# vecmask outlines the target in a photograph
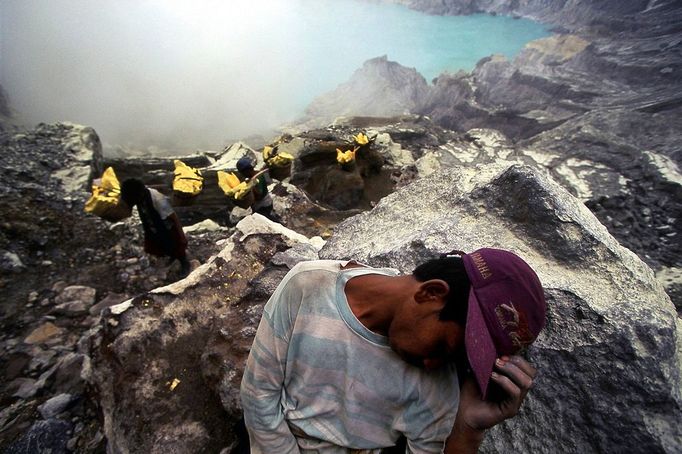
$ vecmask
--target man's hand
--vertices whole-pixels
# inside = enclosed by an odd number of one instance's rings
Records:
[[[521,356],[503,356],[497,360],[491,378],[491,383],[495,383],[506,393],[506,397],[498,402],[482,400],[478,385],[473,377],[468,377],[460,390],[460,400],[455,425],[446,445],[445,453],[455,453],[476,452],[481,441],[485,430],[517,414],[526,395],[532,386],[537,370]]]
[[[504,356],[497,359],[491,378],[491,383],[495,383],[506,393],[506,398],[498,402],[482,401],[480,392],[473,377],[468,378],[463,385],[460,396],[460,401],[457,418],[470,429],[482,431],[491,427],[517,414],[526,395],[532,386],[534,378],[537,372],[535,368],[521,356]]]

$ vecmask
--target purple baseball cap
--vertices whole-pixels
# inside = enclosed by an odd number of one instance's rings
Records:
[[[545,325],[546,304],[542,287],[538,277],[528,264],[515,254],[500,249],[484,248],[461,256],[471,284],[465,332],[465,346],[469,362],[485,400],[490,378],[496,357],[515,354],[532,343]]]

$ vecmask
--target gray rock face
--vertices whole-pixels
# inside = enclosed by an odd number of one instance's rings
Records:
[[[98,136],[92,128],[68,123],[57,123],[55,124],[40,124],[33,130],[20,133],[6,132],[0,134],[0,143],[7,151],[0,178],[0,193],[4,196],[15,196],[20,193],[41,186],[46,197],[67,195],[77,200],[83,199],[83,194],[88,192],[90,180],[101,172],[102,160],[101,144]]]
[[[541,373],[519,416],[489,431],[482,452],[680,452],[682,405],[682,325],[670,301],[650,269],[630,251],[620,246],[584,205],[539,171],[523,166],[488,166],[473,169],[451,169],[418,181],[383,199],[371,212],[355,216],[342,223],[320,253],[320,258],[351,258],[375,265],[395,267],[410,273],[415,265],[441,252],[457,249],[467,251],[486,246],[510,249],[524,258],[537,271],[544,286],[549,307],[547,325],[528,355]]]
[[[14,266],[14,272],[25,272],[28,267],[44,266],[48,275],[52,265],[62,259],[56,254],[47,254],[83,234],[81,229],[92,232],[93,227],[82,221],[82,209],[90,191],[91,178],[101,171],[102,154],[99,138],[92,128],[68,123],[41,124],[31,131],[0,131],[0,147],[3,151],[3,164],[0,170],[0,210],[3,214],[3,221],[0,227],[0,248],[3,255],[0,259],[0,276],[7,272],[5,264],[7,255],[17,258],[25,267]]]
[[[310,104],[306,110],[306,117],[312,120],[307,127],[318,127],[328,124],[337,116],[386,116],[399,115],[412,112],[426,94],[428,87],[426,80],[413,68],[406,68],[394,62],[388,61],[386,55],[366,61],[361,69],[356,71],[349,81],[341,85],[330,93],[319,97]]]

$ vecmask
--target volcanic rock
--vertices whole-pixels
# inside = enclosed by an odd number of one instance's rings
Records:
[[[332,121],[335,117],[364,115],[369,116],[393,116],[413,112],[427,93],[428,85],[425,79],[413,68],[406,68],[395,62],[389,62],[386,55],[366,61],[361,68],[356,71],[348,82],[342,84],[330,93],[315,99],[306,109],[307,129],[324,126]]]
[[[74,395],[82,394],[85,383],[82,377],[82,370],[87,364],[88,358],[84,354],[72,352],[70,352],[59,359],[55,367],[55,373],[52,385],[54,390],[61,393],[68,393]]]
[[[49,339],[62,333],[62,329],[50,322],[46,322],[35,329],[24,339],[24,342],[28,344],[39,344],[44,342]]]
[[[520,2],[511,2],[503,0],[391,0],[392,3],[402,4],[415,9],[433,14],[448,15],[474,14],[483,12],[533,18],[539,20],[552,23],[556,22],[561,23],[564,27],[592,25],[612,30],[630,30],[639,21],[646,23],[653,18],[664,19],[671,10],[675,10],[676,4],[674,0],[660,0],[653,3],[646,0],[609,0],[597,2],[590,0],[580,0],[568,2],[554,2],[543,0],[531,0]]]
[[[89,313],[92,315],[99,315],[102,310],[106,308],[114,305],[118,304],[130,298],[126,295],[112,292],[107,294],[105,298],[104,298],[94,305],[89,308]]]
[[[409,272],[420,262],[450,250],[472,251],[481,247],[498,247],[516,252],[535,269],[543,283],[548,304],[547,327],[529,351],[529,359],[540,370],[537,383],[528,396],[520,415],[490,430],[481,452],[519,452],[552,453],[565,451],[567,445],[575,452],[614,452],[636,450],[642,452],[677,452],[682,434],[677,422],[682,416],[681,378],[682,374],[681,321],[649,266],[619,244],[582,203],[542,172],[526,166],[491,165],[474,168],[449,169],[420,180],[383,199],[373,210],[344,221],[320,252],[320,258],[346,258]]]
[[[0,251],[0,269],[4,272],[20,272],[25,266],[18,255],[14,253],[7,251]]]
[[[96,289],[90,287],[78,285],[72,285],[64,288],[56,298],[56,302],[61,303],[65,302],[78,301],[90,306],[95,303]]]
[[[63,393],[49,399],[44,403],[37,408],[43,418],[47,419],[55,417],[66,410],[73,400],[73,396],[69,394]]]

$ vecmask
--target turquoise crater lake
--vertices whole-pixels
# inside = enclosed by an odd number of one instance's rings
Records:
[[[528,42],[550,35],[545,25],[525,19],[479,14],[467,16],[433,16],[392,4],[368,3],[355,0],[302,0],[293,2],[302,11],[296,23],[303,26],[299,32],[304,34],[300,42],[311,43],[301,51],[311,56],[303,72],[316,75],[307,84],[306,100],[343,82],[368,59],[383,55],[407,67],[414,67],[430,82],[444,71],[472,70],[480,59],[493,54],[502,54],[512,59]]]

